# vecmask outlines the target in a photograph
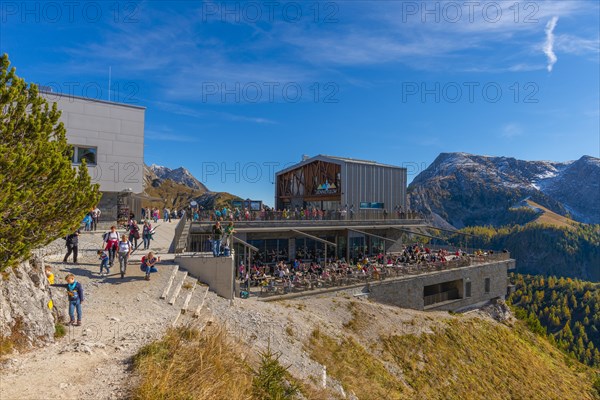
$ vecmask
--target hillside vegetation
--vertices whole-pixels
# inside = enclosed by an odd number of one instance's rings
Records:
[[[544,335],[548,335],[549,340],[574,358],[585,364],[600,368],[600,284],[562,278],[522,275],[517,274],[511,276],[511,280],[516,286],[515,292],[510,296],[509,301],[515,308],[516,315],[527,322],[532,329]]]
[[[428,325],[411,333],[404,329],[396,330],[390,323],[400,316],[394,315],[385,321],[373,319],[389,308],[374,303],[337,300],[337,304],[325,305],[331,300],[323,299],[323,308],[342,310],[345,303],[353,316],[335,333],[319,324],[316,314],[311,321],[312,331],[301,343],[307,357],[327,367],[328,384],[326,389],[320,388],[320,378],[312,375],[303,381],[285,371],[285,365],[261,362],[261,356],[254,353],[237,338],[224,339],[223,333],[176,331],[170,336],[143,349],[136,358],[136,370],[141,382],[134,394],[133,398],[185,399],[189,398],[216,399],[225,392],[229,395],[221,398],[269,399],[299,398],[290,392],[284,393],[285,388],[298,388],[306,399],[339,399],[354,395],[359,399],[599,399],[600,395],[594,386],[598,377],[594,370],[566,356],[543,337],[530,332],[522,321],[514,321],[512,327],[487,318],[464,315],[433,318],[426,313],[420,313],[422,319],[431,321]],[[318,314],[323,311],[298,309],[294,313]],[[281,338],[292,338],[282,330]],[[380,330],[387,323],[387,334]],[[265,365],[275,366],[265,372]]]
[[[593,225],[577,224],[571,227],[560,227],[541,224],[528,224],[524,226],[517,225],[499,228],[481,226],[464,228],[460,231],[474,236],[466,240],[464,236],[457,234],[449,239],[453,244],[479,248],[506,249],[511,252],[511,257],[516,259],[517,270],[522,273],[554,275],[581,279],[594,282],[600,281],[600,225]]]
[[[196,201],[199,205],[205,209],[221,208],[225,206],[231,207],[231,200],[240,200],[240,198],[227,192],[212,192],[207,190],[206,187],[198,182],[199,187],[192,187],[184,183],[175,181],[169,178],[163,179],[159,179],[154,172],[145,166],[144,175],[144,192],[147,196],[148,200],[144,202],[144,206],[157,207],[161,210],[164,206],[170,209],[182,209],[188,207],[191,201]]]

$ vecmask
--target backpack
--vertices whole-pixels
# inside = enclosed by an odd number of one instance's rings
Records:
[[[108,241],[110,231],[109,233],[108,231],[104,233],[103,236],[103,241],[106,242]]]

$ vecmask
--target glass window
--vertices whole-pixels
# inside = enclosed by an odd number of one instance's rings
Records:
[[[359,207],[361,209],[383,209],[384,207],[384,203],[378,202],[360,202]]]
[[[490,293],[490,278],[485,278],[485,293]]]
[[[467,298],[471,297],[471,282],[469,281],[467,281],[465,285],[465,297]]]
[[[82,163],[82,159],[86,161],[87,165],[97,165],[97,147],[93,147],[73,146],[74,152],[73,151],[74,156],[73,163],[78,164]]]

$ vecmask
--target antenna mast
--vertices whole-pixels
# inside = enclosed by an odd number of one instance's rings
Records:
[[[108,101],[110,101],[111,97],[111,66],[109,66],[109,71],[108,88]]]

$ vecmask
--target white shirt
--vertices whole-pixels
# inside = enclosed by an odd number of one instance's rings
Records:
[[[129,252],[131,247],[131,245],[129,241],[124,241],[126,242],[120,241],[118,245],[119,247],[119,252]]]
[[[111,232],[113,231],[109,232],[107,237],[107,241],[117,241],[119,240],[119,236],[118,232]]]

